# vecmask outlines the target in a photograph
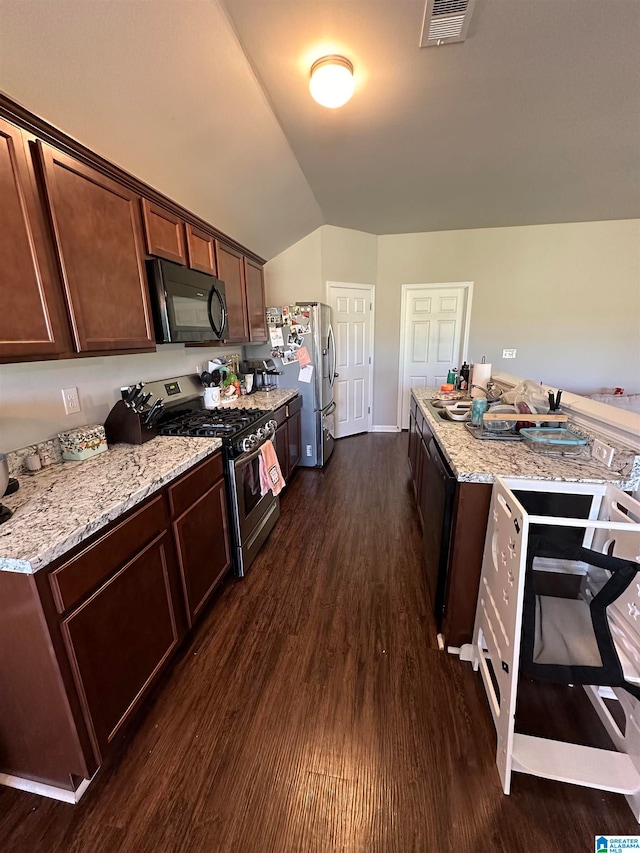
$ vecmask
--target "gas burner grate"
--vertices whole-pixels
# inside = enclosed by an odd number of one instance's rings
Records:
[[[161,435],[180,436],[215,437],[230,440],[259,420],[265,418],[265,412],[257,409],[235,409],[185,410],[183,409],[170,418],[166,419],[160,426],[159,431]]]

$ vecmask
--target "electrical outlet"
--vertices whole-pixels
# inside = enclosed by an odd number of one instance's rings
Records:
[[[80,412],[81,410],[77,388],[72,388],[68,389],[62,389],[61,394],[62,392],[63,401],[66,414],[68,415]]]
[[[306,448],[306,453],[307,457],[311,457],[312,455],[312,445],[307,445]]]
[[[514,347],[513,349],[503,349],[502,359],[515,359],[517,351]]]
[[[591,450],[591,455],[606,466],[611,467],[614,454],[614,449],[602,441],[595,438]]]

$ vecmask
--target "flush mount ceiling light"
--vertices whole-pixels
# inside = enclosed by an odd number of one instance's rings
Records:
[[[348,59],[337,55],[329,55],[321,58],[314,62],[311,68],[309,86],[312,97],[321,105],[330,108],[336,108],[345,104],[351,97],[354,90],[353,65]]]

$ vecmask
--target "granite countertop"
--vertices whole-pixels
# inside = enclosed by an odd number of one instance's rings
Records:
[[[0,570],[32,574],[47,565],[214,452],[222,445],[220,439],[173,437],[158,437],[140,446],[120,444],[113,446],[106,452],[83,462],[65,462],[52,465],[33,475],[23,474],[19,475],[20,487],[16,493],[2,500],[14,513],[12,518],[0,526]]]
[[[593,459],[573,459],[566,457],[549,457],[531,450],[522,442],[515,441],[479,440],[470,435],[463,423],[446,421],[434,416],[425,403],[436,394],[436,388],[415,388],[411,391],[416,398],[425,417],[458,481],[465,482],[492,483],[495,476],[516,477],[535,479],[593,483],[611,482],[623,490],[633,490],[640,480],[640,465],[632,453],[625,453],[621,450],[616,454],[612,468],[608,468]]]
[[[299,389],[285,389],[278,388],[268,391],[257,391],[251,394],[243,396],[239,398],[234,398],[229,402],[224,401],[223,397],[221,402],[224,408],[260,409],[265,411],[274,410],[285,404],[299,394]]]

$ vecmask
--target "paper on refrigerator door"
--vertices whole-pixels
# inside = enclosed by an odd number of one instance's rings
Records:
[[[271,344],[273,348],[284,346],[284,339],[282,329],[282,327],[276,326],[269,326],[269,332]]]
[[[311,364],[311,359],[306,346],[300,346],[296,353],[297,359],[301,367]]]
[[[313,369],[314,369],[312,364],[307,364],[300,367],[299,373],[298,380],[302,382],[309,383],[312,381]]]

